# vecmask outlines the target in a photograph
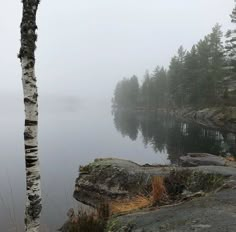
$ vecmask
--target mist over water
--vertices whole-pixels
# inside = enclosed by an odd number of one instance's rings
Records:
[[[102,100],[82,100],[75,97],[64,97],[54,98],[42,97],[40,100],[41,105],[39,117],[39,148],[42,180],[43,202],[44,202],[43,209],[42,224],[48,226],[53,232],[61,226],[65,220],[67,210],[72,207],[78,208],[78,204],[73,198],[74,184],[77,177],[79,165],[84,165],[92,161],[98,157],[118,157],[132,160],[142,164],[147,163],[169,163],[166,152],[157,153],[153,150],[151,145],[143,146],[142,138],[141,134],[137,136],[137,140],[133,141],[127,136],[123,137],[116,129],[113,120],[110,101]],[[22,224],[23,220],[25,199],[25,178],[23,128],[24,122],[23,105],[21,99],[16,97],[11,97],[12,101],[11,107],[3,104],[0,123],[1,127],[0,138],[1,157],[0,170],[0,181],[1,185],[0,192],[0,220],[1,230],[8,231],[17,224],[19,228],[23,228]]]

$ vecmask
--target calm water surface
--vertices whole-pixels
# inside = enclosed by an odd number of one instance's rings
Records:
[[[187,152],[209,152],[215,154],[235,153],[235,134],[216,131],[193,124],[189,124],[175,120],[165,115],[124,112],[111,112],[109,103],[102,106],[83,106],[80,110],[69,107],[64,112],[42,111],[40,115],[40,154],[42,178],[42,185],[44,206],[42,219],[43,231],[54,231],[60,227],[65,220],[67,210],[72,207],[77,208],[81,206],[73,198],[74,182],[78,175],[78,167],[92,161],[97,157],[116,157],[130,159],[141,164],[152,163],[168,164],[177,162],[179,156]],[[25,198],[24,156],[23,145],[23,125],[24,115],[16,112],[12,117],[2,114],[0,122],[1,127],[0,140],[0,209],[0,231],[23,231],[22,226]]]
[[[130,159],[140,163],[169,163],[165,152],[156,154],[151,146],[143,146],[141,134],[136,141],[130,140],[128,136],[124,137],[116,130],[111,113],[110,104],[106,104],[98,107],[94,106],[89,107],[84,106],[79,110],[69,106],[66,108],[67,112],[56,112],[42,109],[40,115],[40,130],[39,135],[41,168],[42,178],[42,187],[44,204],[42,220],[42,224],[47,225],[50,231],[54,231],[62,225],[66,218],[66,213],[69,208],[73,207],[78,208],[78,204],[73,198],[74,182],[78,175],[78,167],[92,161],[97,157],[117,157]],[[22,226],[25,198],[24,150],[23,141],[23,129],[24,115],[19,111],[10,116],[6,113],[1,115],[0,126],[1,126],[0,139],[0,213],[0,231],[23,231]],[[17,224],[18,230],[14,229]]]

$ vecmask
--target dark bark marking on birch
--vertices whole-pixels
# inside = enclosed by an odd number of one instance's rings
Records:
[[[37,147],[38,146],[32,145],[33,146],[29,145],[25,145],[25,150],[30,149],[36,149]]]
[[[25,126],[37,126],[38,125],[38,121],[27,120],[26,118],[25,122]]]
[[[38,95],[37,93],[34,93],[33,98],[36,102],[37,101]]]
[[[39,150],[37,149],[28,149],[30,150],[26,150],[26,152],[27,154],[37,152]]]
[[[24,98],[24,103],[31,104],[36,104],[36,102],[27,97]]]
[[[32,136],[32,134],[28,132],[24,132],[24,137],[25,141],[30,140],[34,138],[34,136]]]

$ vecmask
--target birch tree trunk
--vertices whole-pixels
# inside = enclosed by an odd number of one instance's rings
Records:
[[[18,57],[20,58],[22,69],[22,80],[24,96],[25,114],[25,127],[24,134],[25,154],[26,176],[26,192],[25,223],[25,231],[30,232],[38,232],[40,224],[40,216],[42,207],[42,203],[40,181],[40,173],[38,153],[38,104],[37,99],[38,95],[37,90],[35,72],[35,53],[37,36],[36,33],[37,26],[36,25],[36,14],[40,0],[22,0],[23,6],[23,13],[21,25],[21,48]]]

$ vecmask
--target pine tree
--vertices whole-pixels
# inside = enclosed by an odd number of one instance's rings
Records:
[[[185,97],[185,92],[183,82],[184,84],[184,67],[186,51],[182,48],[184,47],[182,45],[178,50],[178,55],[173,57],[171,60],[169,68],[168,76],[169,80],[169,87],[170,85],[169,91],[170,89],[171,102],[175,104],[176,106],[181,107],[184,105]]]
[[[200,78],[199,71],[200,73],[199,61],[199,57],[196,46],[194,45],[189,53],[188,51],[185,58],[185,82],[183,85],[185,90],[185,94],[186,104],[189,106],[196,106],[199,104],[199,100],[201,96],[200,82]]]
[[[224,80],[224,89],[225,87],[224,93],[224,97],[227,98],[229,97],[229,92],[234,92],[232,91],[236,90],[236,56],[236,29],[230,29],[232,30],[228,30],[225,36],[226,37],[225,50],[225,72],[226,74]],[[236,6],[235,6],[230,17],[231,17],[231,21],[234,27],[235,27],[236,19]]]
[[[134,75],[129,79],[125,78],[121,81],[117,83],[116,87],[114,92],[113,105],[119,108],[129,108],[133,109],[137,107],[139,102],[139,87],[138,78]]]
[[[145,107],[149,108],[151,104],[151,95],[150,97],[151,86],[150,75],[148,71],[147,70],[144,76],[143,85],[142,83],[141,90],[142,102],[144,106]]]
[[[210,87],[208,90],[208,94],[209,100],[213,102],[211,103],[216,103],[220,99],[218,99],[222,91],[222,83],[225,71],[223,68],[225,60],[224,59],[224,49],[222,39],[223,34],[221,30],[221,25],[217,24],[213,27],[211,35],[210,33],[209,36],[209,50],[210,54],[209,55],[209,78],[208,80]]]

